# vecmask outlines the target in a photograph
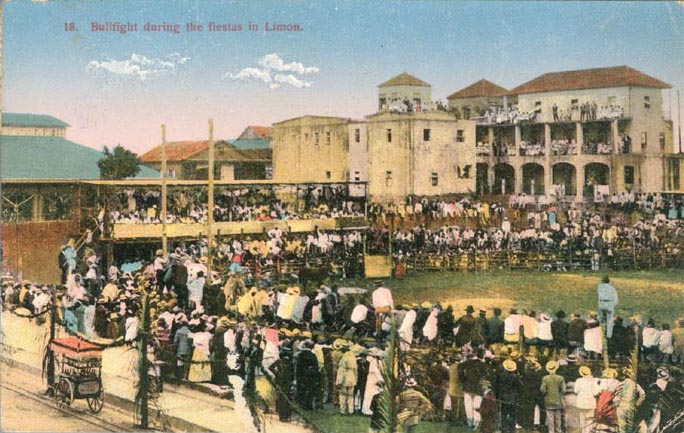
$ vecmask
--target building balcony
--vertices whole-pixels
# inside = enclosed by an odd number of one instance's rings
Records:
[[[312,232],[316,230],[342,230],[346,228],[361,227],[366,226],[364,218],[331,218],[327,219],[287,220],[255,221],[233,222],[218,222],[213,224],[212,230],[214,234],[229,235],[234,235],[254,233],[262,233],[269,230],[279,228],[284,232]],[[162,238],[162,223],[114,223],[110,236],[114,239]],[[207,225],[203,223],[171,223],[166,225],[166,233],[168,238],[198,238],[207,235]]]
[[[534,143],[522,142],[519,148],[519,156],[527,156],[538,157],[545,156],[546,152],[546,148],[545,143]]]
[[[613,154],[613,148],[612,144],[608,143],[586,143],[582,145],[582,155],[609,155]]]
[[[521,112],[516,109],[500,109],[496,114],[488,111],[482,116],[476,117],[472,117],[469,119],[475,121],[477,126],[512,125],[522,123],[535,122],[537,117],[538,113],[534,112]]]

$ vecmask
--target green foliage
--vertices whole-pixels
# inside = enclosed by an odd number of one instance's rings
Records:
[[[136,175],[141,171],[140,162],[137,155],[129,150],[124,148],[119,144],[110,151],[106,145],[103,149],[104,156],[97,163],[100,170],[100,178],[108,180],[116,180],[128,178]]]
[[[382,368],[382,375],[385,386],[381,393],[380,400],[377,409],[381,416],[380,427],[380,431],[384,433],[391,433],[395,432],[398,422],[398,414],[399,410],[397,398],[401,391],[400,386],[400,381],[398,375],[398,353],[397,349],[398,336],[396,326],[393,322],[386,350],[386,355],[383,361]]]

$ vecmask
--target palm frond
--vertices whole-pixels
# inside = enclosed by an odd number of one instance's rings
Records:
[[[382,375],[385,386],[381,393],[377,409],[380,415],[380,431],[386,433],[392,433],[397,429],[399,410],[397,398],[401,390],[401,386],[398,375],[398,357],[397,348],[398,336],[396,326],[393,322],[386,351],[386,355],[383,362],[381,370]]]

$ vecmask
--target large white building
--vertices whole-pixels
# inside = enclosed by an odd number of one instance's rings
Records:
[[[549,195],[582,197],[594,193],[674,191],[681,190],[682,159],[673,157],[671,125],[663,120],[661,92],[670,85],[627,66],[546,73],[509,90],[484,79],[449,95],[447,109],[433,103],[429,84],[404,72],[378,86],[378,112],[356,121],[347,118],[307,116],[276,123],[274,135],[274,181],[279,182],[367,181],[370,199],[380,201],[398,201],[409,195],[426,196],[474,193]]]

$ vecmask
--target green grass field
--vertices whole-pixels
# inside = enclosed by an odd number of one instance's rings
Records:
[[[394,289],[395,304],[419,304],[425,301],[454,306],[455,315],[459,316],[466,305],[487,309],[490,316],[492,307],[501,307],[506,315],[508,309],[514,307],[552,314],[561,309],[568,313],[579,311],[585,314],[596,309],[597,305],[596,287],[604,273],[558,273],[510,271],[491,271],[476,273],[446,272],[433,272],[417,273],[400,280],[392,278],[386,280],[385,284]],[[631,272],[609,273],[612,284],[618,289],[619,303],[617,314],[625,318],[638,314],[645,318],[652,317],[659,323],[672,320],[684,316],[684,270],[665,272]],[[368,281],[355,281],[360,286],[368,286]]]
[[[479,273],[434,272],[413,274],[403,279],[387,279],[384,284],[393,289],[396,304],[419,304],[425,301],[454,306],[456,318],[460,316],[467,305],[488,309],[489,316],[493,307],[503,308],[505,317],[509,308],[514,307],[535,310],[553,315],[559,308],[569,313],[579,311],[585,314],[596,309],[597,299],[596,288],[604,273],[562,273],[490,271]],[[633,272],[609,273],[612,284],[618,289],[619,303],[617,314],[626,318],[639,313],[645,320],[651,317],[659,324],[684,316],[684,270],[668,272]],[[309,418],[318,428],[327,433],[359,433],[368,431],[369,419],[363,416],[343,416],[331,411],[314,411],[309,414]],[[415,428],[414,433],[465,433],[471,431],[463,427],[453,427],[447,423],[423,422]],[[366,280],[346,281],[342,286],[372,287],[372,282]]]

